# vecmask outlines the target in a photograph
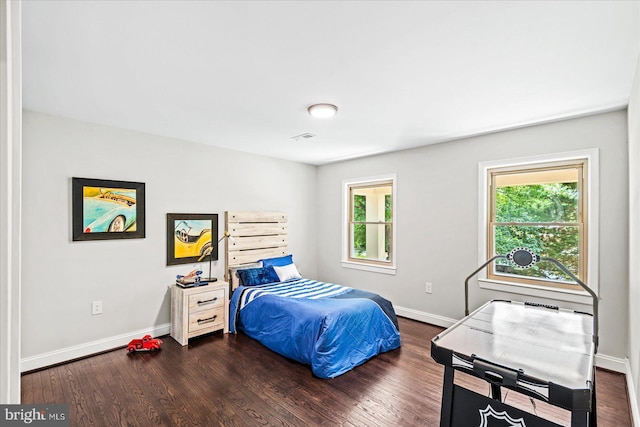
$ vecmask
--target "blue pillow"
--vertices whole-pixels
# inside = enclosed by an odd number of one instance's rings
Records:
[[[266,266],[268,267],[246,269],[238,270],[237,273],[241,281],[244,286],[253,286],[277,282],[280,282],[279,278],[277,274],[272,266]]]
[[[293,263],[292,258],[292,254],[288,254],[290,255],[280,257],[272,258],[265,259],[261,260],[263,264],[263,267],[270,266],[284,266],[289,265]]]

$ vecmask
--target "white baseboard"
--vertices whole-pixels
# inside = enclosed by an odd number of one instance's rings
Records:
[[[126,346],[132,339],[139,338],[145,335],[160,336],[170,334],[170,323],[161,325],[95,341],[65,348],[33,356],[22,358],[20,362],[20,371],[25,372],[64,362],[120,347]]]
[[[599,353],[595,357],[595,363],[597,367],[603,368],[612,371],[627,375],[626,363],[626,359],[623,359]]]
[[[403,307],[393,305],[397,315],[400,316],[446,328],[451,326],[459,320],[441,316]],[[629,377],[628,371],[626,365],[625,359],[621,359],[603,354],[596,354],[595,361],[596,366],[613,371],[625,374]]]
[[[625,361],[626,377],[627,389],[629,397],[632,421],[634,426],[640,426],[640,413],[638,405],[637,396],[635,388],[633,381],[633,376],[630,364],[628,357]]]
[[[394,309],[397,315],[422,322],[427,323],[438,326],[447,328],[455,324],[458,320],[424,312],[394,305]]]

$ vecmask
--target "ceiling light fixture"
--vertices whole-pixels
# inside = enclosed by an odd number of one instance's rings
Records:
[[[322,103],[320,104],[315,104],[308,107],[308,111],[311,116],[318,118],[327,118],[335,116],[337,114],[338,108],[332,104]]]

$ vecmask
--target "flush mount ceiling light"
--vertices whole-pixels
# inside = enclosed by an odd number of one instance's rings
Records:
[[[311,116],[318,118],[327,118],[332,117],[337,114],[338,108],[332,104],[322,103],[320,104],[315,104],[308,107],[308,111]]]

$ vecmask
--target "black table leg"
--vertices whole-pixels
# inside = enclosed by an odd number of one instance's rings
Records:
[[[593,383],[592,388],[591,411],[589,415],[589,427],[597,427],[597,413],[596,384],[596,374],[594,369],[593,377],[592,381]]]
[[[590,417],[590,413],[588,412],[572,411],[571,420],[571,427],[588,427],[588,422]]]
[[[491,384],[491,396],[493,399],[501,402],[501,388],[500,386],[495,384]]]
[[[454,386],[454,369],[449,366],[445,366],[445,370],[444,375],[442,399],[440,423],[440,427],[451,427],[452,415],[453,394]]]

